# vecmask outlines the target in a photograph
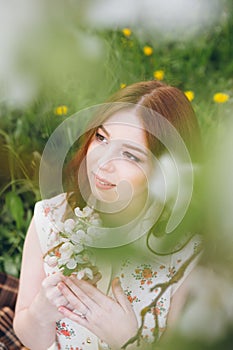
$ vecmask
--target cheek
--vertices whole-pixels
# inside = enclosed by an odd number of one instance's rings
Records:
[[[87,152],[86,157],[87,173],[93,165],[94,164],[95,164],[98,159],[98,151],[97,153],[98,148],[96,147],[92,144],[91,144],[88,149]]]
[[[143,170],[139,165],[128,162],[127,163],[129,164],[122,164],[120,167],[120,163],[118,170],[119,180],[121,180],[121,179],[126,181],[131,185],[135,192],[141,192],[147,188],[147,184],[148,184],[146,171]]]

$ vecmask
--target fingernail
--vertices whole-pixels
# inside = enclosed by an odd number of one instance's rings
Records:
[[[64,288],[64,284],[61,282],[60,281],[57,285],[58,289],[61,290]]]

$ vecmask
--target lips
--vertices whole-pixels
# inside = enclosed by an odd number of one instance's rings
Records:
[[[94,173],[95,183],[96,187],[102,189],[111,189],[117,186],[116,185],[116,184],[111,183],[106,180],[107,179],[101,178],[95,174]]]

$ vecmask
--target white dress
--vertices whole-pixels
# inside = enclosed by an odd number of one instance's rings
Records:
[[[143,308],[151,303],[159,292],[156,288],[151,292],[151,287],[159,283],[163,283],[169,281],[186,260],[191,257],[200,241],[200,236],[195,236],[179,251],[170,255],[162,256],[156,255],[149,250],[146,244],[146,234],[129,245],[135,253],[140,250],[140,254],[130,254],[126,257],[123,251],[117,264],[105,263],[101,263],[97,265],[103,277],[98,283],[98,288],[106,293],[111,294],[109,286],[112,279],[117,276],[120,278],[122,288],[130,301],[137,317],[139,324],[141,323],[140,312]],[[52,349],[73,350],[86,350],[109,349],[108,345],[103,342],[88,330],[69,319],[65,318],[56,323],[56,343]],[[35,223],[43,254],[47,252],[49,248],[49,238],[55,223],[61,222],[66,208],[66,197],[64,193],[51,199],[41,201],[36,203],[34,213]],[[192,269],[196,262],[195,260],[190,265],[185,273],[183,278],[177,283],[170,286],[158,301],[156,305],[146,316],[142,335],[144,343],[153,341],[153,331],[155,327],[155,313],[158,318],[158,327],[160,336],[166,328],[167,315],[169,310],[171,297]],[[56,267],[51,267],[44,263],[44,267],[46,275],[52,274],[56,271]]]

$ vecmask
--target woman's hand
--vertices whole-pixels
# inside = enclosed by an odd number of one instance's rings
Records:
[[[62,306],[57,309],[65,316],[69,318],[88,329],[114,349],[120,349],[123,344],[130,338],[136,334],[138,327],[137,319],[130,303],[123,291],[120,285],[119,279],[115,278],[112,283],[112,289],[115,299],[107,296],[89,283],[82,280],[78,280],[74,277],[65,278],[59,285],[57,286],[74,310],[71,310],[67,307]]]
[[[61,292],[58,287],[58,283],[62,281],[62,275],[60,271],[56,273],[51,275],[45,278],[42,283],[41,288],[35,299],[31,305],[29,311],[35,316],[39,323],[44,325],[49,323],[56,322],[64,316],[57,310],[61,306],[65,306],[70,308],[72,307],[69,303],[65,297]]]

